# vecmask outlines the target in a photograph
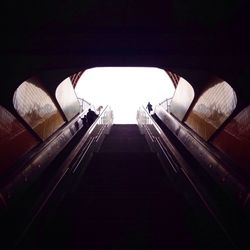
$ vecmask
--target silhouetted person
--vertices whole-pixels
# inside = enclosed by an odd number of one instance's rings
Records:
[[[152,106],[150,102],[149,101],[146,107],[148,109],[149,115],[151,112],[152,110],[153,112]]]
[[[88,108],[87,119],[89,126],[95,121],[98,116],[93,110],[89,109]]]
[[[99,106],[96,110],[100,116],[101,111],[103,108],[103,106]]]
[[[88,120],[86,115],[83,115],[85,116],[81,118],[82,120],[83,126],[86,127],[88,126]]]

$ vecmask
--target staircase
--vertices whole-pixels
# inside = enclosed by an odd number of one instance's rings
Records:
[[[113,125],[109,134],[105,139],[99,151],[95,153],[88,167],[75,191],[68,195],[58,207],[52,217],[50,213],[44,215],[43,225],[38,225],[35,233],[31,238],[31,249],[158,249],[209,249],[214,249],[210,244],[203,229],[199,228],[184,199],[170,184],[166,175],[155,153],[151,152],[144,137],[140,133],[137,125]]]

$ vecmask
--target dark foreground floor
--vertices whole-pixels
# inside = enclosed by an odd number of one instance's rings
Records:
[[[155,154],[150,151],[145,139],[140,133],[137,125],[114,125],[104,142],[99,152],[95,154],[76,191],[67,196],[56,212],[55,216],[43,227],[39,231],[35,237],[33,244],[33,249],[148,249],[202,249],[211,249],[208,244],[209,238],[202,243],[198,234],[203,235],[194,225],[195,223],[187,205],[183,199],[169,183],[163,170]]]

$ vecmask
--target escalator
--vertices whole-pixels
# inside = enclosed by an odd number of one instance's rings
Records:
[[[25,249],[143,249],[234,249],[227,239],[203,212],[198,213],[192,209],[188,201],[169,179],[168,175],[157,155],[149,146],[145,136],[141,134],[138,125],[113,125],[109,133],[104,140],[99,150],[95,152],[84,173],[79,172],[79,176],[76,181],[68,182],[68,192],[62,201],[43,213],[43,218],[33,229],[32,234],[19,247]]]

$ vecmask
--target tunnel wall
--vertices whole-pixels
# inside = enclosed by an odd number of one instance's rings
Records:
[[[185,107],[186,102],[185,98],[177,98],[173,97],[173,101],[170,105],[170,113],[160,106],[156,107],[155,112],[160,119],[194,157],[211,177],[224,189],[244,206],[249,202],[249,184],[250,170],[249,166],[250,144],[249,135],[250,133],[248,124],[250,123],[249,114],[249,100],[244,100],[240,92],[233,89],[227,84],[225,90],[221,89],[218,83],[226,84],[222,81],[216,81],[214,82],[207,82],[202,91],[195,93],[195,97],[192,102],[189,109],[186,109],[185,115],[180,118],[176,112],[176,107]],[[194,120],[194,115],[195,111],[200,104],[201,115]],[[182,90],[177,87],[175,95],[181,95]],[[203,105],[201,105],[201,98],[207,95],[203,100]],[[206,94],[215,91],[212,96]],[[226,111],[220,115],[219,110]],[[237,103],[237,98],[240,99]]]
[[[19,85],[11,97],[10,91],[8,102],[3,102],[5,106],[0,106],[0,114],[1,118],[0,125],[0,143],[1,157],[0,180],[0,186],[3,187],[9,181],[21,172],[24,171],[29,164],[28,162],[38,155],[42,156],[44,151],[46,156],[46,148],[51,144],[51,151],[48,161],[56,155],[63,147],[62,143],[66,144],[83,125],[79,117],[80,113],[80,106],[70,80],[66,79],[56,90],[52,88],[48,88],[46,78],[36,77],[31,77]],[[61,131],[67,131],[70,124],[70,132],[64,132],[68,135],[61,136]],[[40,168],[45,163],[33,163],[32,166],[37,164]],[[53,143],[58,140],[56,148],[53,148]],[[78,119],[71,125],[75,119]]]

